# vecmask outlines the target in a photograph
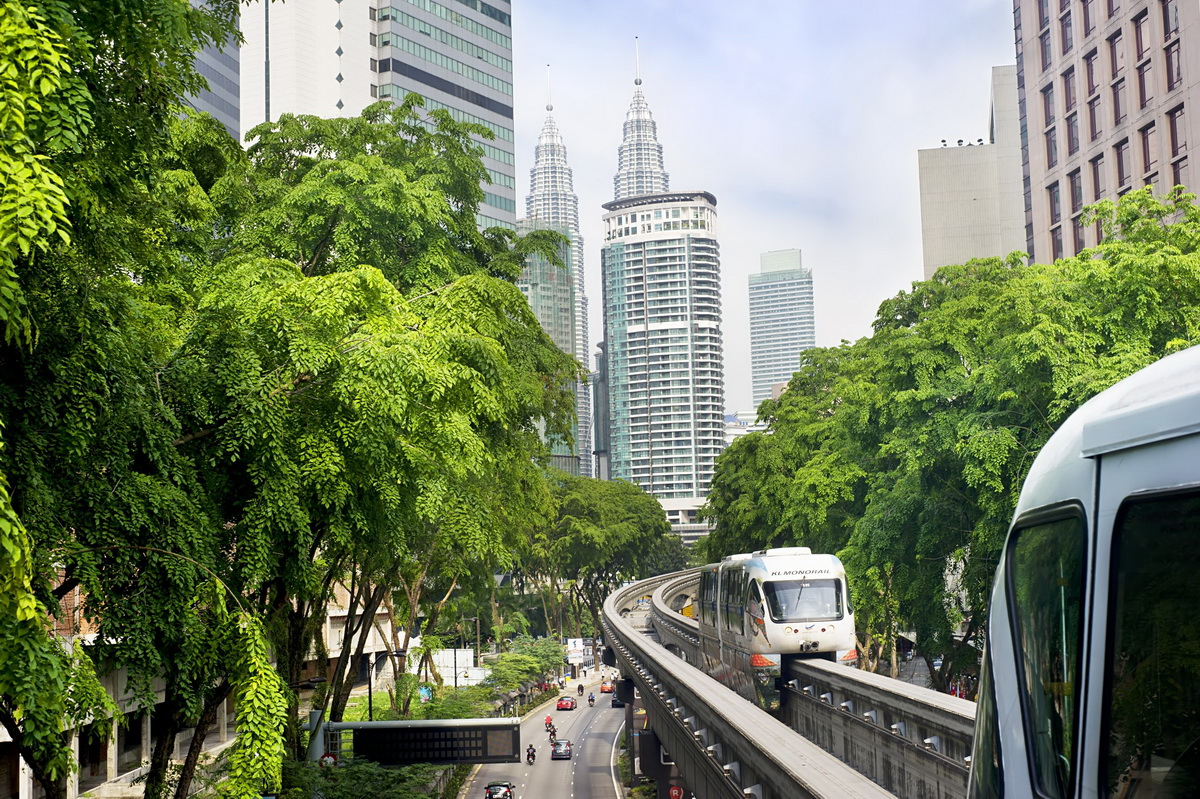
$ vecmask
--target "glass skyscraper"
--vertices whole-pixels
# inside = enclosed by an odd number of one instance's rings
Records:
[[[546,119],[535,150],[534,164],[530,171],[530,192],[526,198],[526,219],[522,221],[521,229],[555,229],[569,237],[570,243],[562,254],[568,270],[552,277],[556,282],[567,278],[574,284],[568,306],[551,309],[535,304],[531,296],[531,304],[543,325],[563,350],[574,355],[583,366],[588,366],[588,310],[584,279],[584,243],[579,227],[578,198],[574,191],[572,171],[567,162],[567,152],[552,114],[553,106],[548,102]],[[576,387],[577,430],[576,449],[579,456],[578,474],[593,476],[592,437],[592,407],[590,390],[586,384],[580,382]],[[546,321],[550,319],[559,319],[568,316],[572,319],[572,338],[561,342]],[[566,301],[562,295],[556,295],[560,301]],[[551,322],[557,329],[559,322]]]
[[[705,191],[670,191],[654,122],[638,81],[626,120],[614,183],[616,200],[605,204],[602,268],[608,415],[608,477],[633,482],[660,500],[675,528],[696,522],[695,513],[707,493],[716,457],[724,446],[724,415],[719,246],[716,235],[716,197]]]
[[[265,120],[276,120],[281,113],[309,114],[321,117],[353,116],[383,97],[399,102],[410,92],[423,96],[426,110],[444,109],[457,120],[478,123],[493,132],[494,140],[478,139],[491,182],[484,185],[485,199],[478,212],[479,225],[516,228],[515,148],[512,75],[511,4],[508,0],[398,0],[384,4],[359,0],[307,2],[265,2],[242,7],[241,27],[245,40],[241,55],[241,128],[243,133]]]
[[[788,382],[799,367],[801,350],[815,346],[815,329],[812,270],[803,269],[800,249],[766,252],[760,256],[760,273],[749,277],[749,315],[751,342],[752,397],[755,407],[771,396],[773,385]]]

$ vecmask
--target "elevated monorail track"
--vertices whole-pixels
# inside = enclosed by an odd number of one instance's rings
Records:
[[[823,661],[807,660],[788,663],[779,720],[726,688],[702,670],[698,622],[670,609],[695,592],[700,570],[690,570],[635,583],[613,594],[606,602],[603,620],[608,663],[619,667],[623,677],[632,680],[656,734],[697,798],[751,796],[785,799],[792,797],[951,797],[964,796],[974,720],[974,703],[877,675]]]

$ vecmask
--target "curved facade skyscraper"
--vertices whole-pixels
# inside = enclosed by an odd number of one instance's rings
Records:
[[[616,200],[605,204],[602,273],[605,340],[604,397],[596,403],[608,410],[605,440],[596,442],[605,476],[635,483],[660,500],[674,529],[688,540],[707,529],[697,522],[696,512],[708,493],[716,458],[724,446],[723,353],[721,322],[720,266],[715,196],[706,191],[670,191],[654,124],[639,81],[626,119],[615,184]]]
[[[551,229],[563,231],[571,240],[564,258],[570,270],[574,288],[571,309],[574,319],[573,342],[570,351],[586,368],[589,360],[588,331],[588,312],[584,278],[584,241],[580,233],[578,199],[574,191],[572,170],[567,162],[567,153],[552,113],[554,105],[547,103],[547,116],[536,146],[534,164],[530,171],[530,192],[526,198],[526,218],[523,223],[528,229]],[[590,392],[586,384],[581,383],[576,386],[576,408],[578,420],[576,450],[579,456],[579,474],[593,476],[592,437],[592,409]]]

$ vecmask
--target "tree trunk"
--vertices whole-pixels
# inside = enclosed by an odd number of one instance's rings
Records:
[[[184,799],[188,796],[205,740],[209,730],[215,722],[217,714],[226,698],[230,695],[232,687],[228,681],[222,681],[213,691],[208,698],[196,725],[196,729],[183,764],[175,790],[174,799]]]
[[[175,692],[169,688],[166,693],[167,699],[159,706],[162,720],[151,754],[150,764],[145,783],[144,795],[149,799],[158,799],[166,796],[168,771],[174,753],[176,737],[182,726],[177,703],[171,698]]]

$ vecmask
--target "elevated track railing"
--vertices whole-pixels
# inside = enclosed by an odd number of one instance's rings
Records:
[[[964,796],[974,722],[974,703],[890,678],[823,661],[797,660],[786,663],[780,721],[736,695],[700,670],[698,622],[672,610],[684,595],[694,595],[700,570],[689,570],[636,583],[614,594],[605,605],[606,638],[626,676],[633,677],[648,707],[660,706],[651,717],[672,719],[655,728],[698,797],[733,795],[784,796],[834,796],[833,791],[854,796],[860,779],[874,784],[861,790],[891,791],[900,796]],[[786,746],[785,764],[775,765],[769,751],[779,752]],[[714,789],[723,782],[732,793],[703,792],[697,786]],[[697,784],[685,764],[705,778]],[[788,779],[804,778],[793,786]]]

